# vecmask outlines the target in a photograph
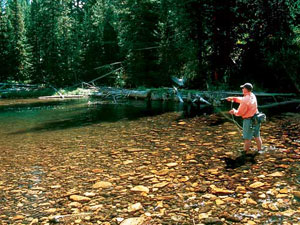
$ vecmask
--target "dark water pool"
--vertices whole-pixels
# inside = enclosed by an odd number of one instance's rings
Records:
[[[18,134],[22,133],[46,131],[71,128],[85,126],[97,123],[110,122],[116,122],[122,120],[133,120],[147,116],[153,116],[172,111],[178,111],[183,110],[183,106],[179,104],[170,102],[160,102],[132,101],[120,102],[116,104],[108,101],[90,100],[85,99],[81,100],[57,100],[51,101],[29,99],[25,100],[3,100],[0,104],[0,121],[2,129],[1,129],[0,133],[13,134]]]
[[[149,101],[138,101],[134,100],[115,103],[111,101],[102,101],[95,99],[59,100],[17,99],[19,100],[0,100],[0,125],[1,123],[0,134],[18,134],[32,132],[59,130],[84,126],[106,122],[114,122],[128,120],[135,120],[142,117],[159,115],[164,113],[173,111],[182,112],[182,117],[192,117],[206,114],[217,113],[221,111],[226,113],[232,106],[237,109],[238,105],[232,105],[225,101],[222,106],[216,107],[212,107],[205,105],[200,105],[182,104],[175,102]],[[298,107],[292,106],[275,109],[262,109],[269,117],[285,111],[296,112]]]

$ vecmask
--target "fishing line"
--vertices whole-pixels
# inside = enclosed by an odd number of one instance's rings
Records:
[[[219,107],[215,106],[213,106],[217,109],[218,113],[221,113],[224,117],[230,121],[232,121],[235,125],[237,129],[239,132],[240,133],[242,134],[242,127],[237,123],[239,122],[235,121],[234,117],[232,114],[232,118],[231,118],[222,111]],[[231,101],[231,110],[233,106],[233,101]]]

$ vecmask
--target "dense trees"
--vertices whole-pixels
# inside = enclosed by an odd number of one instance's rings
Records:
[[[90,81],[102,76],[97,82],[103,85],[124,85],[129,87],[144,86],[171,86],[171,76],[183,77],[187,79],[187,87],[202,89],[235,85],[247,80],[255,83],[257,87],[272,90],[271,80],[287,84],[284,89],[299,90],[300,51],[299,36],[299,0],[247,0],[191,0],[187,1],[177,0],[74,0],[57,1],[47,0],[0,0],[0,81],[24,81],[34,83],[43,83],[64,86],[84,81]]]

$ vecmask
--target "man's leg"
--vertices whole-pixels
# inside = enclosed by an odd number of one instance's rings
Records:
[[[244,149],[246,153],[249,152],[251,144],[251,140],[249,139],[245,139],[244,142]]]
[[[257,137],[253,138],[255,139],[257,145],[257,149],[259,152],[262,148],[262,141],[261,137]]]

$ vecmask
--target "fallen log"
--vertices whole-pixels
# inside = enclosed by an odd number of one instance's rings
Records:
[[[300,104],[300,99],[293,99],[295,100],[291,100],[282,102],[278,102],[264,105],[258,107],[263,109],[267,108],[270,108],[280,106],[291,104]]]
[[[128,97],[138,99],[144,99],[149,98],[150,92],[151,94],[150,90],[145,90],[147,91],[129,91],[127,94]]]
[[[69,99],[76,99],[86,97],[83,95],[64,95],[64,98]],[[42,96],[38,98],[40,99],[64,99],[60,96],[56,95],[57,96]]]
[[[1,85],[4,86],[11,86],[26,87],[36,87],[36,88],[40,86],[40,85],[27,84],[19,83],[0,83],[0,87]]]

